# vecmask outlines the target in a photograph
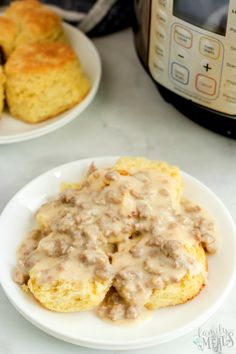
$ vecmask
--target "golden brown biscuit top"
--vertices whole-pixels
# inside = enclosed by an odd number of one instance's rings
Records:
[[[17,15],[23,14],[25,12],[29,10],[33,11],[34,10],[45,8],[46,8],[46,6],[36,0],[25,0],[23,1],[12,1],[9,7],[7,8],[6,13],[13,16],[14,14]]]
[[[9,39],[9,36],[13,37],[16,35],[17,29],[16,24],[10,19],[4,16],[0,16],[0,38],[4,38],[5,40]]]
[[[51,32],[53,30],[58,31],[58,26],[60,31],[61,27],[61,20],[59,16],[58,16],[54,13],[50,11],[42,10],[38,10],[40,11],[32,11],[34,12],[28,11],[28,12],[24,14],[24,20],[26,27],[28,24],[29,30],[39,34],[42,33],[46,34]]]
[[[7,62],[5,69],[7,74],[28,73],[38,73],[63,66],[70,62],[79,60],[73,50],[68,44],[54,43],[41,43],[25,45],[17,48],[12,54]]]
[[[61,29],[61,18],[47,7],[41,4],[35,0],[28,0],[24,1],[16,1],[12,3],[6,11],[5,14],[8,18],[11,18],[15,23],[19,25],[24,24],[24,26],[28,27],[28,30],[38,33],[38,34],[42,33],[46,34],[54,29],[55,30]]]

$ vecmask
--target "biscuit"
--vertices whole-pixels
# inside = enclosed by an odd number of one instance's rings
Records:
[[[125,157],[117,160],[114,166],[109,169],[105,169],[100,172],[92,165],[84,179],[79,183],[62,184],[61,189],[66,191],[57,198],[41,206],[37,213],[36,218],[40,228],[44,234],[51,233],[40,240],[30,259],[26,259],[25,264],[28,268],[29,260],[33,262],[27,270],[28,277],[22,288],[26,291],[30,291],[34,296],[44,307],[54,311],[63,312],[80,311],[94,309],[99,305],[102,318],[106,317],[115,321],[120,318],[135,319],[143,307],[153,310],[164,307],[182,304],[197,296],[207,282],[207,256],[200,238],[194,227],[198,225],[198,218],[197,214],[201,208],[194,204],[186,213],[181,215],[181,207],[176,211],[174,207],[182,204],[181,194],[183,186],[181,175],[179,169],[164,162],[147,160],[140,157]],[[159,209],[155,209],[155,213],[151,215],[153,224],[153,228],[140,229],[140,222],[145,226],[145,220],[149,220],[149,215],[145,213],[145,208],[143,215],[130,213],[134,218],[138,218],[137,229],[129,228],[115,233],[113,240],[111,235],[108,240],[106,232],[109,228],[109,223],[105,218],[105,229],[94,228],[96,221],[85,222],[90,215],[94,215],[101,222],[96,201],[95,206],[96,213],[91,212],[86,215],[86,205],[80,204],[82,199],[88,203],[88,194],[82,195],[79,190],[83,186],[89,189],[89,194],[95,191],[108,191],[109,182],[114,191],[122,179],[129,189],[128,194],[137,202],[136,206],[143,205],[140,201],[140,194],[134,194],[135,190],[129,183],[132,175],[147,188],[148,181],[146,175],[141,173],[150,169],[149,174],[153,178],[150,185],[159,188],[159,182],[165,189],[168,185],[168,195],[167,206],[173,206],[169,215],[158,215]],[[106,306],[110,297],[110,288],[120,298]],[[156,198],[167,195],[152,193],[155,207]],[[146,189],[144,194],[141,198],[148,199],[150,190]],[[110,201],[116,206],[123,203],[115,199]],[[112,219],[112,223],[119,223],[121,218]],[[39,252],[46,252],[48,257],[41,257]],[[21,70],[27,72],[28,68],[23,66]],[[102,207],[106,204],[102,202],[101,212],[106,212]],[[124,189],[120,188],[121,193],[124,197]],[[157,226],[158,218],[162,221]],[[163,229],[163,224],[169,226]],[[98,200],[95,193],[94,200]],[[41,66],[42,72],[46,69]]]
[[[202,246],[200,245],[194,247],[186,246],[187,252],[197,260],[202,266],[202,271],[197,274],[190,275],[189,271],[179,283],[174,283],[168,284],[165,288],[158,290],[154,289],[146,305],[145,305],[148,309],[152,310],[157,309],[163,307],[172,306],[185,303],[189,300],[197,296],[206,283],[207,265],[207,261],[206,254]]]
[[[185,245],[185,248],[189,254],[195,258],[202,266],[202,272],[195,275],[186,274],[184,278],[178,283],[169,284],[165,288],[160,290],[154,289],[152,294],[146,305],[146,307],[153,310],[162,307],[175,305],[187,302],[189,299],[193,298],[200,292],[206,281],[207,263],[206,253],[201,245],[193,247],[189,245]],[[140,157],[122,157],[114,164],[114,169],[127,172],[131,174],[137,173],[139,171],[150,169],[155,169],[168,176],[173,180],[173,188],[176,192],[176,202],[179,203],[183,187],[183,183],[180,171],[177,167],[171,166],[164,162],[160,161],[153,161]],[[172,203],[176,203],[174,199]]]
[[[14,42],[14,46],[15,48],[21,45],[32,43],[39,43],[59,41],[65,41],[65,37],[60,17],[55,13],[45,6],[39,2],[35,0],[27,0],[23,1],[16,1],[12,2],[5,12],[5,16],[14,23],[17,28],[17,35]]]
[[[38,301],[46,308],[53,311],[62,312],[70,312],[90,310],[93,309],[101,303],[109,289],[111,285],[110,281],[100,281],[91,279],[84,281],[70,281],[61,279],[56,281],[53,285],[45,284],[39,284],[37,280],[37,273],[36,275],[33,269],[30,273],[30,278],[28,282],[28,287],[31,292]]]
[[[125,171],[130,174],[133,174],[143,170],[153,169],[158,171],[164,175],[168,176],[171,180],[172,184],[172,188],[174,196],[173,204],[179,203],[181,195],[183,188],[183,183],[179,168],[168,164],[162,161],[154,161],[146,159],[142,157],[123,157],[118,159],[113,168],[118,171]]]
[[[98,305],[104,298],[111,285],[112,277],[109,260],[107,256],[102,250],[95,249],[88,251],[82,250],[81,244],[76,246],[76,242],[81,242],[67,234],[53,232],[41,239],[37,247],[28,262],[29,270],[29,279],[27,283],[29,289],[38,301],[45,307],[51,310],[62,312],[80,311],[92,309]]]
[[[37,222],[41,229],[51,231],[51,227],[54,219],[57,215],[59,215],[61,208],[61,204],[59,201],[55,200],[56,201],[52,200],[54,201],[49,201],[49,202],[42,205],[39,209],[36,214],[36,218]],[[64,209],[70,211],[70,207],[66,208]]]
[[[4,16],[0,16],[0,47],[2,48],[4,55],[5,59],[9,57],[14,48],[17,34],[17,27],[15,23],[10,19]]]
[[[82,100],[89,91],[90,85],[81,68],[79,60],[73,50],[67,44],[55,43],[46,43],[42,44],[36,44],[21,46],[14,51],[5,65],[6,81],[6,95],[7,101],[11,114],[15,117],[29,123],[37,123],[57,115],[71,108]]]

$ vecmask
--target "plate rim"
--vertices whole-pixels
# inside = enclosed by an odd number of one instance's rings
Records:
[[[31,317],[21,309],[12,297],[2,278],[1,283],[0,283],[5,294],[10,302],[24,318],[37,327],[47,333],[57,338],[73,344],[95,349],[114,350],[126,350],[150,347],[151,346],[171,341],[188,333],[197,327],[201,325],[217,311],[223,303],[227,297],[234,284],[236,276],[236,258],[234,264],[234,268],[227,286],[224,290],[219,298],[203,313],[194,319],[174,330],[167,331],[161,335],[147,337],[143,339],[121,340],[107,340],[99,339],[93,340],[85,337],[79,338],[78,336],[63,334],[63,330],[54,331],[53,328],[47,326],[36,319]],[[92,162],[102,162],[102,165],[111,164],[119,158],[119,156],[106,156],[102,157],[94,157],[72,161],[58,166],[44,172],[31,180],[26,184],[11,198],[2,211],[0,217],[0,231],[2,226],[2,221],[5,214],[11,206],[17,199],[19,195],[29,188],[36,182],[47,175],[52,175],[60,169],[64,169],[70,166],[79,164],[88,164]],[[200,185],[207,193],[211,195],[224,211],[228,223],[230,223],[234,236],[236,236],[236,227],[233,219],[230,213],[219,197],[214,192],[198,179],[185,172],[180,170],[183,180],[189,179]],[[236,245],[236,237],[234,237],[234,242]]]
[[[32,131],[23,132],[10,135],[0,136],[0,145],[17,143],[37,138],[41,136],[46,135],[68,124],[73,120],[83,113],[93,100],[96,95],[101,81],[102,69],[102,65],[100,56],[98,51],[96,47],[90,38],[79,29],[65,22],[62,22],[65,32],[70,32],[80,36],[83,40],[87,42],[93,52],[93,54],[96,59],[97,72],[95,81],[88,94],[83,100],[69,110],[63,113],[71,113],[71,117],[64,116],[61,120],[57,119],[59,115],[53,118],[56,120],[45,126],[39,128]],[[74,115],[72,110],[80,107],[81,108],[79,113],[74,112]]]

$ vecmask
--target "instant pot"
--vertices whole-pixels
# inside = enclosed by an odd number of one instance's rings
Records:
[[[140,59],[149,74],[156,84],[162,96],[188,117],[206,127],[219,133],[236,138],[236,0],[135,0],[134,4],[135,8],[134,33],[136,49]]]

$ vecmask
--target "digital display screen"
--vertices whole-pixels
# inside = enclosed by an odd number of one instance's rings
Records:
[[[221,35],[225,35],[226,31],[227,21],[228,14],[229,0],[174,0],[173,14],[177,17],[196,26]]]

